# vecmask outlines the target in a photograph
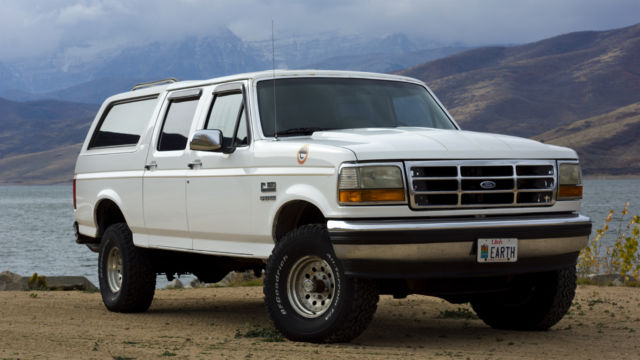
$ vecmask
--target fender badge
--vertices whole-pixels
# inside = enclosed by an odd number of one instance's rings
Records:
[[[261,192],[276,192],[276,182],[261,182]]]
[[[307,144],[305,144],[298,150],[297,155],[297,162],[301,165],[303,165],[307,160],[309,156],[309,145]]]

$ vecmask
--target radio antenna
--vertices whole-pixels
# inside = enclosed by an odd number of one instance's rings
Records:
[[[274,28],[274,21],[272,18],[272,66],[273,96],[274,118],[274,136],[276,141],[278,140],[277,131],[277,111],[276,90],[276,83],[275,85],[276,80],[275,71],[275,51]]]

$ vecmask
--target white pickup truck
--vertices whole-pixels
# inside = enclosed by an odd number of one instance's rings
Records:
[[[509,136],[462,131],[425,84],[415,79],[383,74],[329,71],[269,71],[196,81],[148,83],[106,99],[92,124],[77,161],[74,179],[74,197],[76,241],[99,253],[99,279],[103,300],[109,311],[143,312],[152,304],[156,276],[192,273],[205,282],[216,282],[233,270],[264,271],[264,298],[274,325],[290,340],[318,342],[348,341],[359,335],[372,320],[380,293],[401,298],[411,294],[435,295],[456,303],[470,302],[480,318],[494,328],[544,330],[558,322],[570,307],[576,284],[575,265],[579,251],[585,246],[592,227],[589,219],[578,213],[582,196],[581,169],[574,150]]]

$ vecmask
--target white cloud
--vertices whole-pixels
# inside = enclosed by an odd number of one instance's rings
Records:
[[[78,3],[61,9],[57,17],[57,21],[62,25],[73,25],[98,19],[103,18],[106,14],[101,4],[88,4]]]
[[[105,48],[105,44],[135,43],[178,38],[188,35],[206,35],[216,31],[221,27],[228,27],[244,40],[270,39],[271,19],[275,20],[276,37],[330,32],[367,34],[373,36],[402,32],[410,36],[434,40],[444,43],[462,43],[472,45],[528,42],[563,33],[581,30],[600,30],[626,26],[640,21],[640,2],[636,0],[537,0],[431,0],[427,1],[415,0],[326,0],[321,2],[284,0],[178,0],[47,0],[0,0],[0,59],[16,58],[46,53],[62,46]]]

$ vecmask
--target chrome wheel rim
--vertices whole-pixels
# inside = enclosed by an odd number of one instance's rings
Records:
[[[110,250],[108,255],[107,262],[107,277],[108,283],[110,290],[114,293],[118,292],[121,288],[122,284],[122,277],[123,271],[122,260],[119,249],[115,247]]]
[[[287,282],[287,292],[290,303],[295,311],[300,315],[307,318],[317,318],[327,311],[330,307],[335,296],[335,276],[331,268],[327,262],[319,257],[311,256],[307,256],[298,260],[293,266],[289,274]]]

